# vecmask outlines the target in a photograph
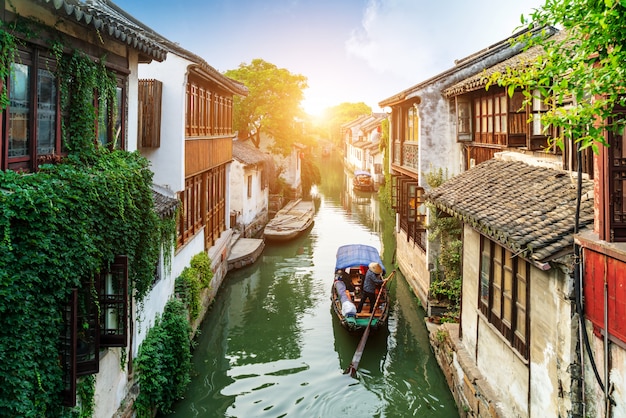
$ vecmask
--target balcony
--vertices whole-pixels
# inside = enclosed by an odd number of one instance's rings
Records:
[[[416,172],[418,171],[418,142],[400,142],[400,140],[396,139],[393,145],[393,165],[401,167]]]

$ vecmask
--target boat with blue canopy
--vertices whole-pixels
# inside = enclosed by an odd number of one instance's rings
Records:
[[[369,301],[365,302],[360,312],[356,312],[364,292],[362,288],[368,268],[374,263],[379,264],[383,277],[386,271],[378,250],[372,246],[361,244],[348,244],[338,248],[336,256],[335,273],[331,293],[332,309],[344,328],[350,331],[361,331],[369,326],[373,330],[386,326],[389,313],[389,300],[388,289],[384,286],[380,286],[376,291],[376,303]]]

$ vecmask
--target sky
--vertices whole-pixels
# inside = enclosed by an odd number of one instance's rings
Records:
[[[304,92],[303,110],[314,116],[321,115],[325,109],[347,102],[353,103],[364,102],[375,112],[380,112],[379,102],[453,67],[455,61],[505,39],[519,29],[522,15],[528,16],[534,9],[543,5],[545,0],[206,0],[112,0],[120,7],[135,18],[172,42],[201,57],[210,65],[221,72],[236,68],[258,58],[307,78],[308,87]]]

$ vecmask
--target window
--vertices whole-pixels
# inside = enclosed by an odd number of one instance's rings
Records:
[[[123,112],[125,103],[124,100],[125,95],[124,93],[123,80],[118,79],[118,85],[115,91],[115,97],[108,98],[100,97],[97,103],[103,108],[98,110],[100,115],[97,130],[97,138],[99,143],[103,146],[110,149],[125,149],[123,131],[124,133],[124,123]]]
[[[400,215],[400,228],[406,232],[408,240],[412,239],[417,245],[425,249],[425,234],[426,230],[424,209],[425,210],[423,194],[424,194],[424,189],[418,185],[417,181],[408,177],[392,177],[392,197],[395,211]]]
[[[65,330],[60,339],[60,358],[63,369],[63,394],[64,401],[69,407],[76,403],[75,391],[76,377],[98,373],[101,347],[125,347],[127,343],[127,334],[128,326],[127,322],[128,298],[127,287],[128,260],[126,256],[116,256],[113,262],[109,267],[89,280],[84,281],[82,287],[73,291],[66,306],[64,318]]]
[[[128,264],[127,256],[117,256],[109,268],[100,275],[99,282],[100,286],[99,293],[100,322],[101,326],[100,333],[100,345],[110,347],[125,347],[127,342],[127,302],[128,294],[127,290]]]
[[[226,227],[225,212],[226,169],[224,164],[197,175],[185,179],[185,190],[179,193],[179,198],[182,203],[182,207],[177,225],[177,243],[179,247],[183,245],[196,235],[203,228],[205,232],[205,248],[211,247]]]
[[[252,176],[250,175],[248,176],[247,177],[247,197],[250,198],[252,197]]]
[[[457,141],[472,141],[472,128],[471,124],[472,120],[471,115],[471,103],[467,97],[458,97],[458,95],[455,99],[456,106],[457,122]]]
[[[608,236],[601,238],[609,240],[612,242],[626,242],[626,132],[608,132],[608,140],[609,146],[607,150],[608,154],[607,180],[608,184],[608,196],[603,199],[605,206],[608,205],[609,214],[608,223],[610,223]],[[626,109],[624,109],[620,115],[610,122],[612,123],[622,123],[626,117]]]
[[[506,141],[507,123],[507,115],[506,96],[504,90],[495,93],[491,93],[477,97],[474,101],[474,119],[475,141],[486,144],[505,145]]]
[[[6,122],[2,136],[4,142],[3,147],[2,169],[24,170],[29,171],[35,169],[37,159],[58,153],[60,149],[60,124],[59,99],[56,79],[53,72],[56,67],[55,61],[36,50],[31,51],[21,50],[16,58],[16,62],[12,62],[8,82],[8,92],[9,104],[4,113]]]
[[[220,94],[215,87],[203,79],[195,75],[191,75],[186,89],[186,129],[185,133],[187,137],[199,137],[226,135],[232,133],[232,98]]]
[[[24,46],[19,51],[13,63],[6,84],[9,104],[3,112],[3,122],[0,134],[0,169],[8,169],[18,171],[35,171],[40,163],[51,162],[67,151],[62,143],[61,122],[62,116],[58,83],[56,76],[56,60],[37,47],[31,48]],[[121,76],[117,78],[117,86],[114,97],[98,97],[98,92],[94,92],[94,99],[99,110],[100,117],[94,122],[97,134],[94,140],[111,149],[125,149],[124,138],[125,78]]]
[[[530,273],[530,264],[521,258],[513,255],[511,252],[485,237],[481,235],[481,241],[479,301],[479,308],[486,318],[500,333],[521,356],[528,360],[528,296],[529,288],[528,281]]]
[[[417,142],[419,137],[419,118],[417,106],[413,104],[406,112],[405,129],[405,133],[404,137],[405,141]]]

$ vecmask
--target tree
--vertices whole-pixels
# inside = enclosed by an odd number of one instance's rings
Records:
[[[324,113],[324,117],[329,138],[334,144],[340,144],[342,139],[340,128],[342,124],[349,122],[363,115],[369,115],[372,113],[372,109],[363,102],[353,103],[345,102],[327,109]]]
[[[557,128],[556,142],[562,147],[564,139],[571,138],[578,142],[581,149],[591,147],[596,153],[599,145],[606,145],[604,131],[623,132],[624,118],[614,118],[616,105],[625,106],[626,72],[626,27],[623,23],[626,18],[626,0],[547,0],[543,7],[534,10],[529,18],[522,16],[522,24],[530,29],[534,28],[551,27],[561,28],[566,36],[555,37],[523,35],[518,41],[524,42],[526,50],[536,45],[543,47],[545,52],[522,68],[508,68],[505,72],[492,75],[490,82],[506,86],[510,95],[517,88],[522,88],[529,104],[533,97],[539,98],[549,105],[549,110],[542,117],[543,125]]]
[[[299,141],[303,135],[301,122],[304,114],[301,108],[301,103],[304,95],[303,90],[308,87],[306,77],[297,74],[293,74],[286,69],[278,67],[261,59],[254,59],[250,64],[242,63],[237,69],[225,71],[225,75],[244,84],[249,90],[247,97],[235,96],[234,101],[234,129],[239,132],[239,137],[243,139],[250,139],[255,146],[259,149],[262,132],[275,140],[271,149],[286,156],[291,150],[293,143]]]

